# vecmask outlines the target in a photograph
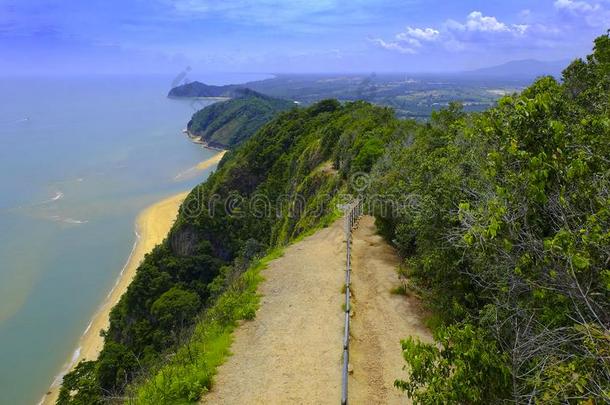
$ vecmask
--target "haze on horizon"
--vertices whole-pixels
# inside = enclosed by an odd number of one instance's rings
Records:
[[[190,65],[194,72],[269,72],[273,73],[338,72],[438,72],[461,71],[500,64],[511,60],[534,59],[545,61],[565,60],[583,56],[590,51],[592,40],[610,27],[610,0],[560,0],[496,2],[473,0],[464,1],[380,0],[223,0],[171,0],[62,2],[58,0],[0,0],[0,75],[116,73],[124,74],[153,73],[175,74]]]

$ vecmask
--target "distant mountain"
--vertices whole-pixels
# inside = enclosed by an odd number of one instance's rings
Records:
[[[209,85],[196,81],[195,81],[171,89],[167,97],[174,98],[203,97],[232,97],[239,96],[239,90],[243,90],[243,87],[238,85],[225,85],[221,86]]]
[[[216,103],[206,107],[194,114],[187,126],[189,136],[212,147],[231,148],[249,138],[261,127],[279,112],[291,109],[295,106],[294,102],[267,96],[249,89],[241,88],[234,88],[217,94],[232,94],[233,99]],[[228,87],[226,86],[206,86],[210,87]]]
[[[540,61],[531,59],[512,61],[499,65],[465,72],[466,75],[485,77],[508,77],[533,78],[545,75],[551,75],[559,77],[562,71],[569,63],[565,61]]]

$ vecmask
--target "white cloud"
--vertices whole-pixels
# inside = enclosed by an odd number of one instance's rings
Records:
[[[583,22],[590,27],[600,27],[607,28],[610,24],[610,9],[606,5],[610,2],[606,0],[595,2],[596,3],[577,0],[556,0],[554,3],[554,7],[559,11],[571,17],[576,22],[580,21]]]
[[[448,30],[455,31],[489,33],[501,33],[524,34],[528,28],[528,25],[524,24],[514,24],[510,25],[500,21],[495,16],[485,16],[481,11],[472,11],[467,17],[466,21],[463,23],[453,20],[448,20],[445,24]]]
[[[409,36],[404,33],[400,33],[395,36],[395,37],[397,41],[402,43],[407,44],[410,46],[418,48],[422,46],[421,41],[417,40],[419,39],[409,37]]]
[[[402,32],[395,35],[395,41],[391,41],[387,42],[381,39],[373,39],[370,41],[383,48],[389,50],[396,51],[405,54],[413,54],[417,53],[417,49],[423,46],[422,42],[431,42],[435,41],[439,38],[440,34],[438,30],[431,28],[415,28],[408,26],[405,32]]]
[[[525,34],[525,33],[529,28],[529,26],[525,24],[514,24],[512,25],[514,32],[515,32],[519,34]]]
[[[375,39],[370,39],[371,42],[386,50],[395,51],[404,54],[415,54],[416,50],[410,47],[402,45],[401,43],[395,42],[387,42],[382,39],[378,38],[373,38]]]
[[[506,24],[502,23],[492,16],[485,16],[479,11],[473,11],[468,15],[467,20],[464,26],[468,31],[495,32],[501,32],[508,31],[509,29]]]
[[[561,10],[566,10],[574,12],[584,12],[584,13],[598,10],[600,8],[599,4],[591,4],[584,1],[562,0],[556,0],[554,3],[554,7]]]
[[[473,11],[466,16],[466,20],[462,22],[448,19],[439,29],[433,27],[421,28],[407,26],[405,31],[395,35],[394,41],[387,42],[381,39],[377,39],[372,42],[385,49],[411,54],[416,53],[426,45],[440,42],[445,49],[456,52],[468,49],[474,49],[482,44],[501,43],[505,46],[516,40],[522,40],[529,32],[532,27],[528,24],[511,24],[503,22],[492,16],[487,16],[479,11]]]
[[[406,36],[420,40],[427,41],[434,41],[439,37],[440,33],[438,30],[431,28],[413,28],[408,25],[406,33],[397,34],[402,36]]]

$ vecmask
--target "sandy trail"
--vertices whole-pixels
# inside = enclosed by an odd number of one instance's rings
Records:
[[[394,249],[385,242],[381,236],[377,235],[373,217],[365,216],[360,219],[358,227],[353,233],[351,290],[353,294],[353,314],[351,323],[350,360],[353,372],[348,381],[349,399],[350,404],[406,404],[410,403],[406,396],[393,386],[394,379],[407,377],[402,368],[404,364],[399,341],[409,336],[416,336],[427,342],[432,342],[430,334],[422,322],[423,315],[416,299],[390,293],[391,289],[399,284],[397,270],[400,260]]]
[[[212,391],[203,398],[203,403],[216,404],[336,404],[340,402],[341,382],[341,358],[343,315],[342,309],[343,295],[341,290],[344,284],[345,249],[342,218],[332,225],[297,243],[286,248],[284,256],[270,263],[267,269],[262,272],[265,280],[258,289],[263,296],[255,319],[244,323],[236,330],[231,350],[234,354],[219,368]]]
[[[218,371],[213,388],[201,401],[206,404],[336,404],[340,402],[343,311],[342,313],[345,258],[343,220],[339,220],[330,227],[287,248],[283,257],[272,262],[263,274],[266,279],[258,290],[263,296],[261,306],[254,320],[242,324],[235,332],[235,340],[231,349],[234,354]],[[349,404],[401,404],[410,403],[406,396],[393,387],[394,379],[405,378],[400,341],[408,336],[416,336],[430,343],[431,336],[423,324],[423,314],[415,299],[391,294],[390,290],[399,284],[397,270],[400,260],[394,250],[377,234],[373,218],[364,216],[353,234],[352,257],[352,285],[354,313],[351,324],[350,363],[353,373],[349,378]]]

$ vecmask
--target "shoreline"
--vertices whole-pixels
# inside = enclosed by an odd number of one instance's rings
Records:
[[[52,384],[42,398],[39,404],[55,404],[64,374],[70,372],[81,360],[96,360],[103,346],[103,340],[98,331],[108,329],[110,311],[117,304],[135,276],[137,270],[145,255],[165,239],[177,217],[181,205],[190,190],[163,199],[143,209],[136,218],[134,232],[136,237],[131,251],[125,263],[112,288],[94,314],[83,333],[79,338],[76,349],[72,352],[68,360],[63,364],[59,373],[54,376]],[[203,170],[217,164],[225,152],[221,152],[202,162],[195,167],[199,170]]]
[[[214,165],[217,165],[223,157],[227,150],[214,150],[218,153],[206,160],[201,162],[194,166],[180,173],[174,177],[173,181],[179,181],[196,176],[200,172],[209,168]],[[213,150],[213,149],[205,147],[208,149]]]
[[[193,143],[201,145],[205,148],[211,150],[222,152],[222,151],[226,152],[226,149],[223,147],[211,145],[211,144],[203,140],[201,136],[193,134],[190,130],[186,129],[182,130]]]

